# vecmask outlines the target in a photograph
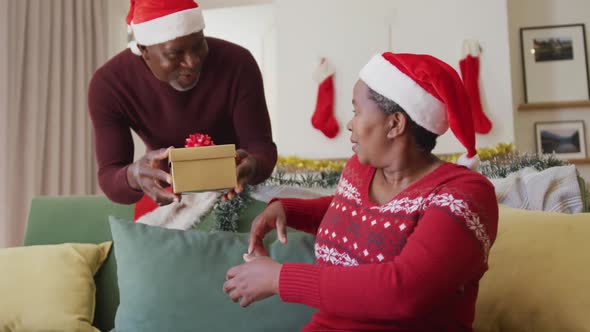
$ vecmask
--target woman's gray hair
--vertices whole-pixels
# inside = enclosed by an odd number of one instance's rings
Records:
[[[397,103],[386,97],[369,88],[370,97],[384,113],[388,114],[393,114],[397,112],[402,112],[407,114],[402,107],[397,104]]]
[[[427,153],[430,153],[436,145],[436,141],[437,135],[427,130],[412,120],[402,107],[392,100],[384,96],[369,88],[369,97],[376,103],[380,110],[389,115],[399,112],[403,113],[408,120],[410,132],[413,134],[418,149]]]

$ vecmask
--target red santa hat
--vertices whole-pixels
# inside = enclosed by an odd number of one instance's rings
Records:
[[[191,0],[131,0],[130,9],[126,19],[126,22],[134,34],[135,40],[128,45],[135,54],[140,55],[137,44],[148,46],[165,42],[203,30],[205,25],[201,9],[195,1]]]
[[[362,69],[359,76],[371,89],[401,106],[411,119],[424,128],[437,135],[442,135],[450,128],[456,137],[466,149],[467,153],[460,157],[458,163],[475,170],[479,164],[479,160],[475,146],[475,134],[469,100],[465,89],[460,77],[454,69],[442,61],[429,55],[409,54],[397,54],[386,52],[374,56]]]

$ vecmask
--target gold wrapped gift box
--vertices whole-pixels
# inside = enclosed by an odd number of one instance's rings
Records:
[[[226,145],[217,145],[200,147],[182,148],[171,149],[169,158],[171,165],[172,184],[174,193],[207,191],[232,188],[237,186],[235,154],[235,144],[228,144]]]

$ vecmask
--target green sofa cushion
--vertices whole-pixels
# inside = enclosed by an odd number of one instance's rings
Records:
[[[132,220],[134,212],[134,205],[122,205],[111,202],[105,196],[99,195],[92,196],[42,196],[36,197],[32,200],[24,242],[25,246],[74,242],[79,243],[99,243],[112,240],[108,219],[110,215],[126,220]],[[115,315],[119,302],[119,294],[117,282],[117,265],[112,251],[104,264],[95,276],[97,290],[95,319],[93,324],[102,331],[110,331],[114,326]],[[238,232],[249,232],[251,221],[265,206],[264,202],[253,200],[240,214],[238,222]],[[215,225],[215,215],[210,211],[196,228],[203,230],[212,230]]]
[[[80,243],[100,243],[112,240],[108,220],[108,215],[129,219],[133,217],[133,206],[114,204],[103,196],[64,196],[62,197],[37,197],[32,200],[24,242],[26,246],[35,245],[69,243],[73,242]],[[94,326],[103,331],[107,331],[112,328],[115,314],[119,301],[119,297],[116,278],[116,263],[111,250],[107,259],[95,276],[96,288],[96,304]]]
[[[114,251],[118,264],[118,278],[121,303],[117,312],[115,323],[117,332],[138,331],[148,332],[155,331],[299,331],[310,319],[315,310],[303,305],[283,303],[277,295],[244,308],[232,302],[222,289],[226,272],[230,267],[243,263],[242,255],[247,251],[248,233],[212,232],[193,230],[185,231],[171,230],[134,223],[111,217],[110,225],[114,242]],[[287,245],[280,244],[274,232],[266,238],[270,256],[281,262],[314,262],[314,237],[304,233],[291,231]]]

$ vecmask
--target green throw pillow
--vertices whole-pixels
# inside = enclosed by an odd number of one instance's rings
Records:
[[[276,296],[243,308],[232,302],[222,289],[226,272],[231,267],[243,262],[242,254],[247,251],[248,233],[210,232],[195,230],[183,231],[171,230],[134,223],[111,217],[110,222],[117,265],[120,302],[115,321],[116,332],[139,331],[146,332],[157,331],[299,331],[310,319],[315,309],[301,305],[284,303]],[[314,236],[291,230],[288,245],[281,244],[274,233],[267,237],[267,247],[271,256],[280,262],[314,262]]]

